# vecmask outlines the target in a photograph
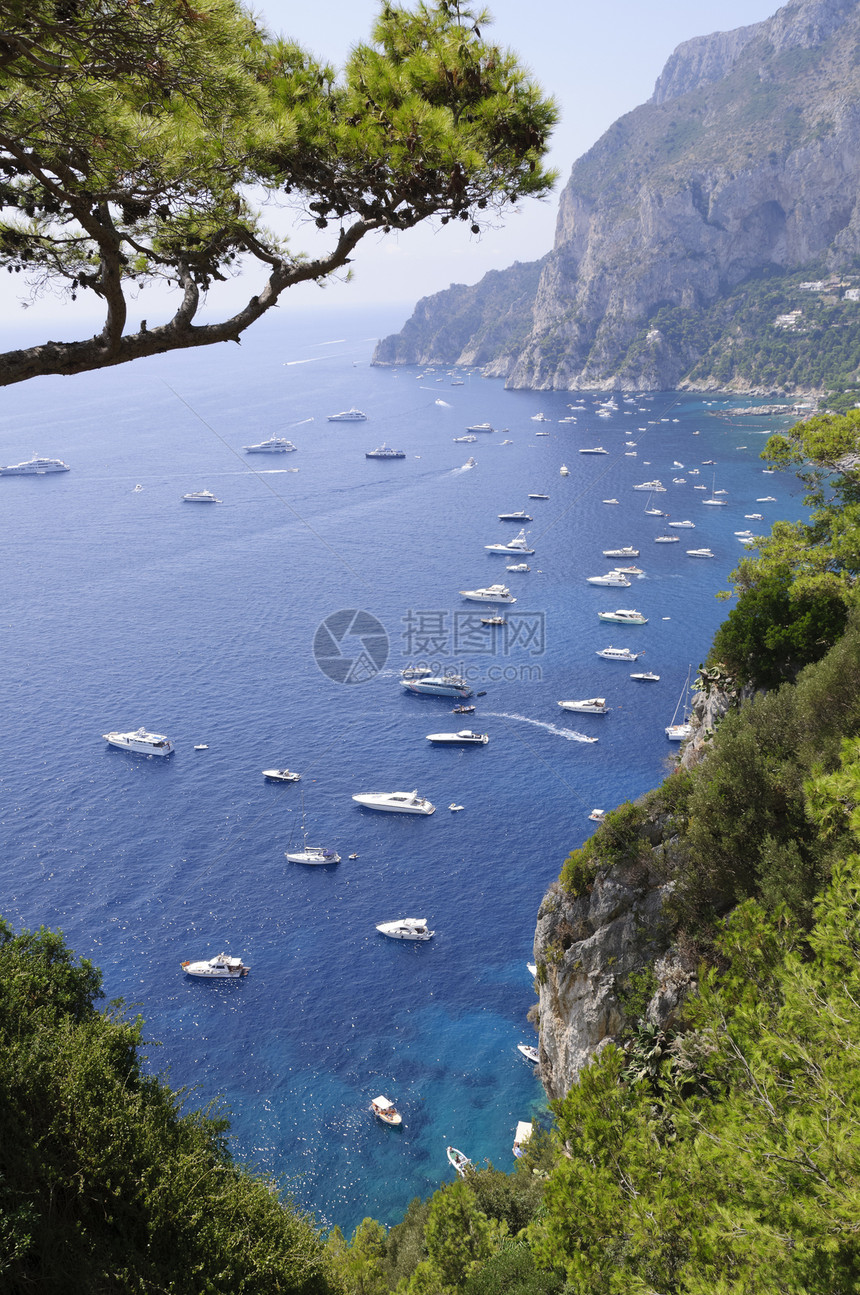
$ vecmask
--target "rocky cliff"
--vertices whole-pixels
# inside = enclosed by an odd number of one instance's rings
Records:
[[[448,293],[424,300],[402,335],[379,344],[377,362],[455,362],[470,355],[517,388],[674,388],[695,372],[697,382],[743,385],[744,374],[720,372],[719,362],[747,338],[737,323],[747,285],[809,269],[809,276],[860,272],[860,0],[793,0],[764,23],[687,42],[672,54],[649,102],[618,120],[575,165],[560,200],[554,249],[542,264],[513,268],[508,314],[501,329],[497,309],[505,274],[457,292],[455,315]],[[785,350],[810,344],[802,327],[772,335],[787,377]],[[860,324],[848,315],[856,350],[838,360],[844,369],[860,363]],[[756,328],[770,327],[785,302],[771,290],[765,320],[757,319]],[[796,275],[792,290],[810,295]],[[527,286],[530,277],[538,280],[533,299]]]
[[[624,807],[597,829],[593,854],[585,847],[580,863],[563,871],[561,883],[553,883],[540,905],[535,935],[534,957],[537,968],[540,1074],[549,1097],[563,1098],[584,1065],[608,1043],[620,1043],[640,1016],[660,1030],[671,1028],[685,999],[696,982],[696,956],[676,943],[672,920],[666,913],[666,902],[670,897],[679,830],[670,795],[650,794],[638,807]],[[691,738],[684,745],[679,767],[690,770],[704,758],[720,720],[741,697],[727,690],[718,672],[702,671],[694,695]],[[615,854],[617,858],[600,866],[600,860]],[[598,839],[602,833],[611,838],[606,845]]]

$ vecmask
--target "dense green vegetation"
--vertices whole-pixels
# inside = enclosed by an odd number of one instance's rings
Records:
[[[723,388],[846,391],[857,389],[860,366],[860,302],[845,300],[840,291],[814,292],[801,288],[800,284],[828,277],[825,266],[815,262],[789,274],[769,267],[754,274],[707,306],[663,306],[652,313],[616,367],[636,365],[653,345],[653,330],[658,330],[665,345],[682,360],[685,380],[697,384],[711,381]],[[798,310],[802,312],[793,328],[778,326],[777,318]],[[854,284],[857,275],[849,272],[848,279]]]
[[[281,1203],[273,1185],[235,1165],[226,1147],[227,1122],[209,1113],[183,1113],[181,1097],[144,1071],[142,1022],[126,1020],[117,1004],[99,1012],[101,974],[86,960],[76,961],[59,935],[43,930],[15,935],[6,923],[0,923],[0,1287],[6,1295],[128,1293],[322,1295],[336,1290],[315,1226],[297,1211]]]

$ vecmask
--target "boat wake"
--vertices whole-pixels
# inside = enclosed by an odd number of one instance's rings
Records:
[[[539,727],[555,735],[562,737],[566,740],[590,744],[596,743],[598,739],[584,734],[577,731],[559,727],[551,723],[536,720],[516,714],[485,712],[486,716],[501,718],[522,722]]]
[[[451,408],[450,403],[438,397],[434,403],[438,406],[446,408]]]
[[[452,469],[450,474],[460,474],[473,469],[478,464],[474,463],[468,462],[459,467]]]

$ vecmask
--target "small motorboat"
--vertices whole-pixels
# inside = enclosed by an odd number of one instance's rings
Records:
[[[537,977],[537,965],[533,963],[527,963],[526,965],[529,972],[533,977]]]
[[[447,1146],[446,1151],[447,1157],[449,1162],[461,1178],[465,1178],[467,1169],[472,1165],[471,1160],[462,1152],[451,1146]]]
[[[540,493],[529,493],[527,498],[534,499],[543,500],[547,500],[551,497],[549,495]]]
[[[208,750],[209,748],[208,744],[196,744],[193,749],[198,751],[201,750]]]
[[[457,812],[463,810],[465,807],[452,802],[448,807],[451,812]]]
[[[187,960],[181,963],[181,969],[191,976],[200,978],[215,979],[236,979],[247,975],[250,968],[245,965],[240,958],[234,957],[222,953],[206,961],[193,961]]]
[[[539,1054],[538,1049],[530,1045],[521,1043],[517,1045],[517,1049],[527,1060],[536,1065],[539,1063]]]
[[[458,705],[452,709],[452,714],[469,714],[474,713],[476,707],[473,705]]]
[[[512,1150],[515,1158],[521,1158],[525,1153],[525,1149],[533,1131],[533,1124],[529,1121],[518,1121]]]
[[[564,464],[559,468],[560,475],[565,476],[571,475],[568,468]]]
[[[487,744],[489,740],[488,735],[474,732],[470,730],[462,730],[455,733],[437,733],[426,735],[426,740],[436,743],[463,744]]]
[[[660,680],[660,676],[654,672],[646,671],[644,672],[636,672],[630,674],[630,678],[636,681],[658,682]]]
[[[713,558],[716,556],[710,548],[705,547],[692,550],[687,550],[687,555],[697,558]]]
[[[601,503],[608,505],[619,505],[619,500],[612,498],[610,499],[604,499]]]
[[[621,547],[603,551],[603,557],[627,557],[634,558],[640,556],[640,550],[628,545]]]
[[[507,620],[501,616],[494,616],[490,617],[481,617],[481,623],[490,626],[504,626],[507,624]]]
[[[293,783],[297,782],[301,779],[301,775],[288,769],[268,769],[263,771],[263,775],[265,779],[278,782]]]
[[[427,919],[407,918],[393,920],[385,923],[377,924],[375,929],[381,934],[393,939],[412,941],[426,941],[432,938],[435,932],[428,929]]]
[[[382,1121],[391,1126],[400,1126],[402,1123],[402,1117],[392,1102],[384,1096],[380,1095],[371,1102],[371,1111]]]
[[[514,564],[505,566],[507,571],[516,573],[529,572],[530,568],[527,563],[522,563]]]
[[[588,815],[589,820],[597,822],[603,822],[606,816],[606,810],[595,808]]]

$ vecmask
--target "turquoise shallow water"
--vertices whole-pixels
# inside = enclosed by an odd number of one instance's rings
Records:
[[[55,926],[104,969],[105,990],[145,1015],[153,1064],[202,1103],[220,1094],[232,1116],[236,1153],[286,1180],[298,1201],[347,1230],[368,1213],[387,1222],[450,1176],[445,1145],[508,1168],[515,1122],[542,1109],[542,1090],[515,1045],[534,1038],[525,1016],[534,998],[527,969],[538,902],[569,851],[589,834],[588,812],[640,794],[662,778],[671,751],[665,736],[689,663],[698,664],[727,608],[714,597],[743,550],[732,532],[802,511],[794,479],[762,475],[757,455],[768,424],[713,417],[724,405],[669,393],[635,401],[600,419],[592,396],[567,424],[569,393],[506,392],[495,380],[370,368],[373,336],[398,322],[378,315],[310,313],[292,322],[267,321],[241,347],[175,356],[72,380],[44,380],[6,391],[0,425],[0,462],[18,462],[36,452],[70,462],[68,475],[0,479],[4,754],[0,758],[1,912],[15,924]],[[336,684],[316,666],[311,645],[320,622],[341,610],[364,609],[382,622],[390,650],[382,670],[361,685]],[[481,749],[432,748],[424,735],[460,725],[444,700],[404,694],[398,672],[414,657],[467,668],[482,696],[472,723],[492,739]],[[505,639],[490,639],[456,591],[506,579],[518,598]],[[379,815],[353,805],[355,791],[415,788],[438,806],[431,819]],[[511,575],[483,546],[516,532],[496,514],[527,506],[531,572]],[[177,747],[169,761],[138,759],[105,747],[101,733],[141,726],[170,735]],[[253,965],[240,985],[188,982],[178,964],[225,949]],[[584,579],[609,568],[603,547],[636,544],[644,574],[628,589],[595,590]],[[677,545],[653,545],[662,525],[632,485],[656,476],[668,486],[659,506],[697,524]],[[283,851],[300,837],[302,795],[311,838],[342,853],[338,868],[308,869],[286,864]],[[426,916],[438,934],[428,945],[403,945],[377,936],[375,923],[404,915]],[[272,435],[288,435],[299,448],[285,459],[243,455],[240,447]],[[367,1106],[380,1091],[398,1102],[406,1126],[398,1133],[375,1123]],[[558,699],[604,695],[613,710],[605,718],[561,712]],[[600,624],[598,609],[633,606],[650,618],[641,629]],[[260,771],[274,763],[303,771],[299,786],[266,785]],[[595,653],[609,644],[643,650],[636,667],[607,663]],[[489,421],[501,430],[470,445],[452,443],[469,423]],[[378,463],[363,456],[383,440],[408,452],[405,460]],[[727,508],[704,508],[694,482],[727,490]],[[328,424],[325,415],[354,405],[369,413],[364,424]],[[208,487],[224,501],[215,508],[180,503],[182,494]],[[632,668],[656,670],[660,684],[633,684]],[[686,547],[712,546],[714,561],[686,559]],[[598,443],[608,456],[578,455]]]

